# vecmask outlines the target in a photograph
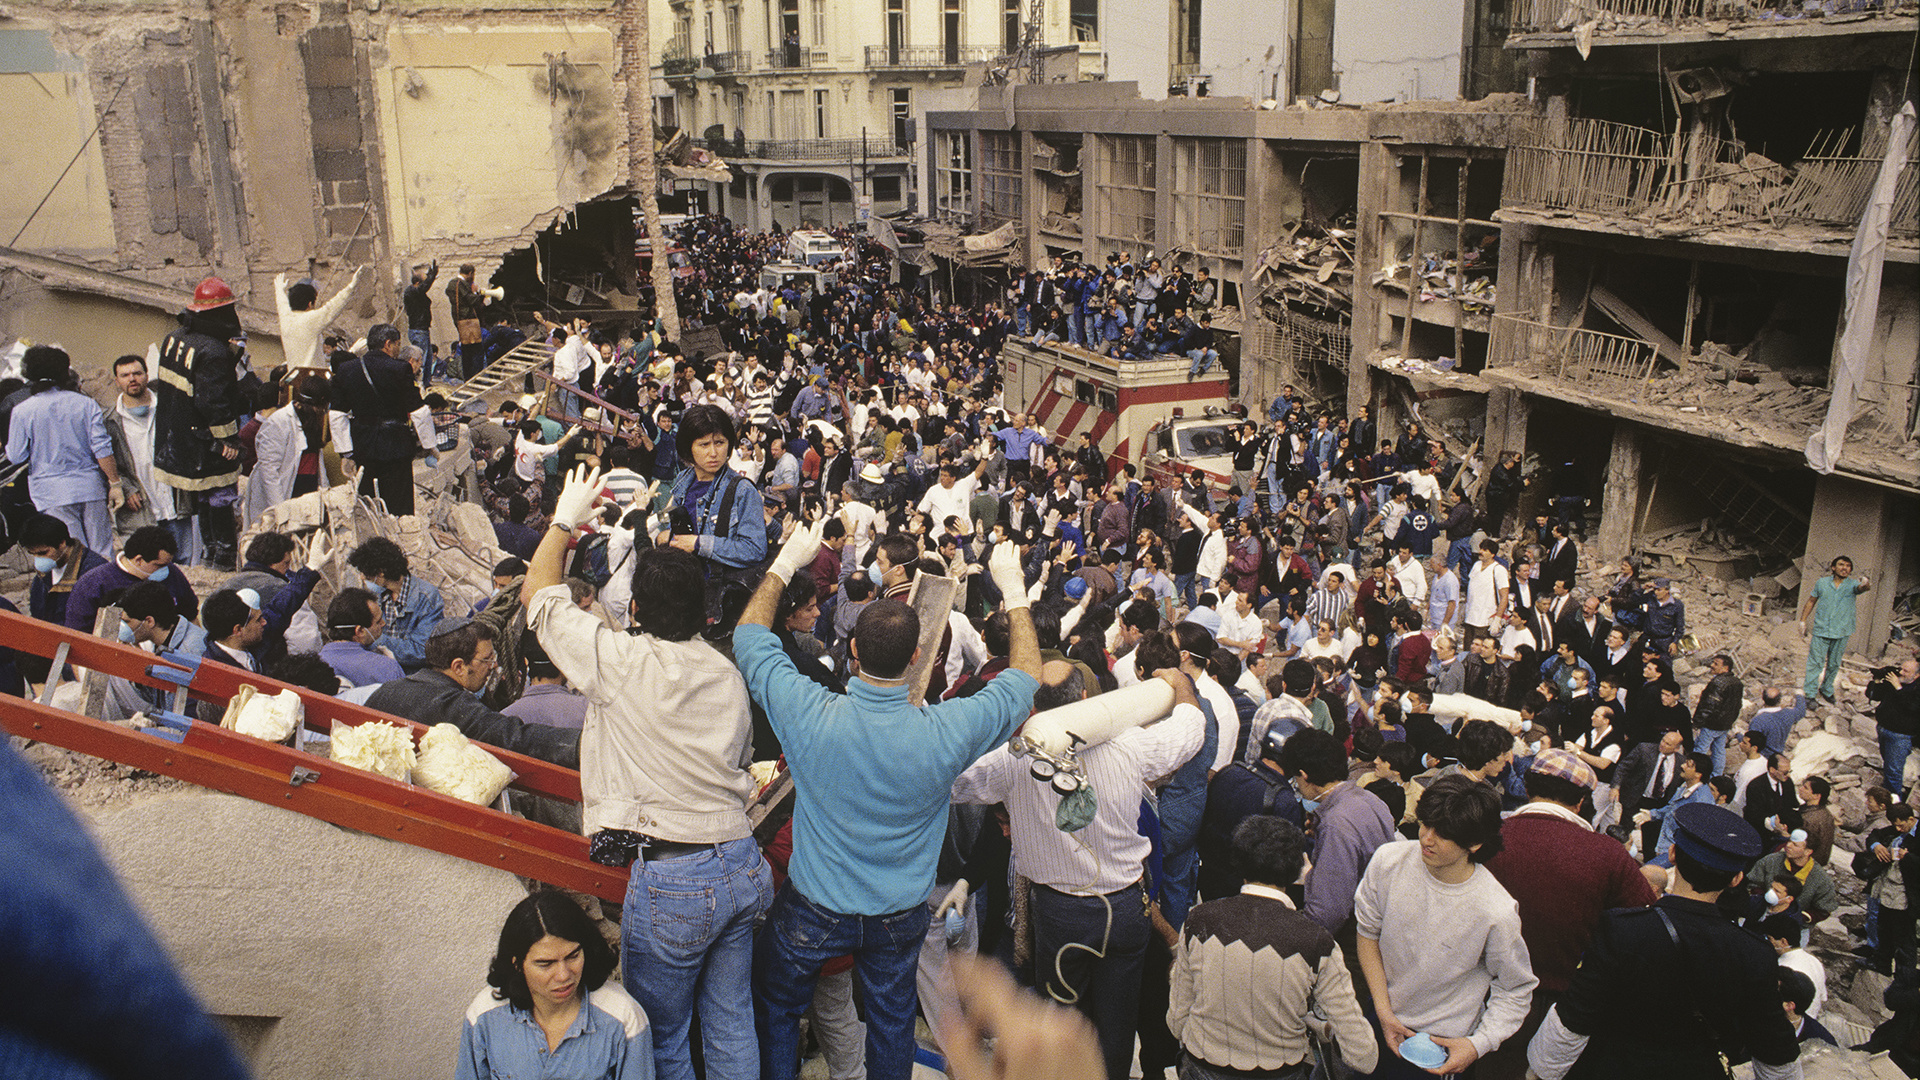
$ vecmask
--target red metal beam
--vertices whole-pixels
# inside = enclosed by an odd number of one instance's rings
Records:
[[[180,669],[143,650],[21,615],[0,611],[0,641],[17,650],[51,658],[61,643],[69,644],[68,664],[131,680],[138,684],[172,690],[175,684],[147,676],[149,666]],[[390,715],[241,669],[210,662],[199,665],[188,691],[196,699],[224,703],[245,683],[272,695],[291,688],[302,698],[307,727],[325,732],[336,722],[353,725],[381,720],[411,730],[416,741],[428,728],[410,719]],[[582,799],[577,771],[490,745],[486,748],[517,775],[513,786],[575,803]]]

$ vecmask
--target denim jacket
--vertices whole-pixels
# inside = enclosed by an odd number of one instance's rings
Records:
[[[714,535],[707,530],[717,524],[727,478],[725,470],[715,478],[710,507],[685,507],[698,526],[695,554],[727,567],[739,569],[755,566],[767,557],[763,498],[758,487],[743,477],[735,495],[726,536]],[[695,471],[688,467],[674,479],[670,505],[686,506],[687,493],[695,479]]]
[[[616,982],[610,982],[590,994],[559,1045],[549,1053],[545,1034],[531,1014],[494,997],[491,988],[481,990],[466,1013],[455,1080],[492,1080],[497,1077],[534,1078],[548,1080],[654,1080],[655,1068],[651,1031],[643,1010]]]
[[[437,588],[410,573],[405,580],[398,595],[378,590],[387,625],[385,633],[373,644],[386,647],[409,674],[424,667],[424,645],[434,633],[444,614],[444,599]]]

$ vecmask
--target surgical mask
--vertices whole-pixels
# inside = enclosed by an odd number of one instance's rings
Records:
[[[33,564],[36,572],[43,573],[50,573],[57,565],[57,561],[51,557],[41,556],[33,556]]]
[[[1765,902],[1769,907],[1781,903],[1781,899],[1776,889],[1769,888],[1764,895]]]
[[[159,582],[166,580],[170,574],[170,566],[163,565],[151,572],[147,579],[148,581]]]
[[[1320,800],[1307,798],[1300,790],[1297,782],[1290,782],[1290,786],[1305,812],[1314,812],[1320,804]]]
[[[130,415],[137,418],[145,418],[151,413],[152,405],[139,405],[137,406],[126,406],[125,411]]]
[[[136,641],[133,629],[128,623],[123,620],[119,623],[118,639],[121,643],[128,644],[132,644]]]
[[[877,589],[884,588],[883,582],[884,576],[882,569],[875,563],[869,566],[868,573],[868,577],[873,586]]]
[[[1531,755],[1536,757],[1540,754],[1542,746],[1543,745],[1537,741],[1529,744],[1529,748]]]

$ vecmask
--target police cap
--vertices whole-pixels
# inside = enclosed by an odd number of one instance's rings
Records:
[[[1762,853],[1762,844],[1758,833],[1736,813],[1722,806],[1702,803],[1688,803],[1674,811],[1676,847],[1709,869],[1723,871],[1745,871]]]

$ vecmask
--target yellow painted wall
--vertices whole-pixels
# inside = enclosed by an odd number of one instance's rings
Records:
[[[611,81],[614,39],[608,27],[584,26],[552,29],[395,29],[387,39],[389,63],[375,74],[395,251],[412,252],[435,242],[485,243],[489,238],[514,237],[553,212],[608,189],[625,170],[619,147],[625,124]],[[583,98],[554,100],[548,89],[549,57],[563,54],[577,68],[576,83],[585,87]]]
[[[111,381],[111,361],[127,353],[145,355],[149,344],[156,344],[179,325],[173,314],[108,297],[43,287],[20,274],[9,274],[4,297],[0,297],[0,342],[10,343],[16,337],[38,344],[58,344],[66,349],[88,392],[95,392]],[[258,333],[249,336],[249,354],[256,369],[263,372],[285,361],[278,339]]]
[[[115,250],[114,232],[99,138],[88,140],[84,151],[55,189],[54,184],[99,120],[86,76],[77,72],[0,73],[0,131],[9,133],[0,143],[0,245],[7,245],[51,188],[54,193],[13,246],[23,250],[94,257],[111,256]]]

